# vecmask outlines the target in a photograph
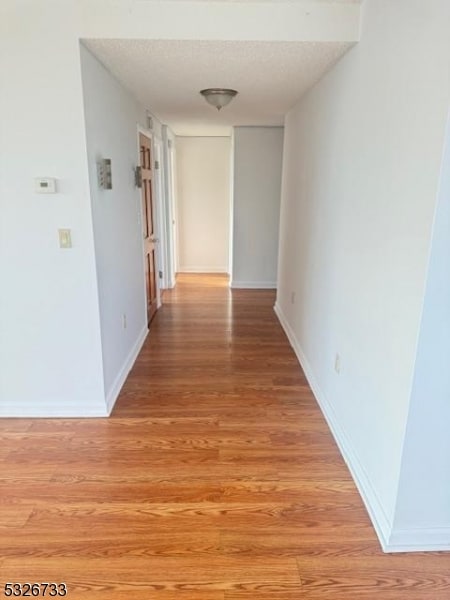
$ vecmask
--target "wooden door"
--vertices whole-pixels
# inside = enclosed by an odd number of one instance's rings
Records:
[[[141,132],[139,135],[140,157],[140,162],[142,181],[141,194],[142,204],[144,248],[144,253],[146,284],[147,307],[148,323],[150,323],[157,310],[157,289],[156,250],[155,225],[156,221],[152,193],[152,175],[153,169],[151,144],[151,140]]]

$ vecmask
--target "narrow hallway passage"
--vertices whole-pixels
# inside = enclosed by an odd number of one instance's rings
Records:
[[[316,600],[320,599],[345,600],[448,600],[450,558],[446,553],[383,555],[359,496],[273,310],[273,291],[230,290],[225,276],[182,275],[175,289],[165,294],[163,306],[154,319],[146,343],[124,387],[110,419],[1,420],[0,545],[0,570],[2,582],[66,582],[69,600]]]

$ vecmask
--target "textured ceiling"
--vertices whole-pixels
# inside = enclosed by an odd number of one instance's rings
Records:
[[[284,115],[308,89],[353,45],[341,42],[287,42],[140,40],[84,40],[85,44],[116,77],[147,107],[163,122],[169,124],[177,135],[228,135],[231,125],[278,125],[283,123]],[[227,87],[237,89],[239,93],[229,106],[219,112],[207,104],[198,91],[209,87]]]

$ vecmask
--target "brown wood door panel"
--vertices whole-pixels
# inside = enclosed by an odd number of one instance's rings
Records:
[[[154,211],[152,188],[152,168],[151,139],[141,133],[139,134],[140,156],[140,162],[142,178],[141,196],[142,206],[142,223],[144,242],[144,255],[146,286],[148,323],[150,323],[157,310],[157,284],[156,253]]]

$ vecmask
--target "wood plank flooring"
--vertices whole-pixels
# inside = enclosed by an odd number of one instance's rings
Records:
[[[0,420],[0,596],[5,582],[67,582],[69,600],[376,600],[450,600],[450,553],[383,555],[358,493],[273,311],[274,292],[229,290],[224,276],[180,276],[176,289],[164,295],[164,305],[153,321],[150,334],[109,419]]]

